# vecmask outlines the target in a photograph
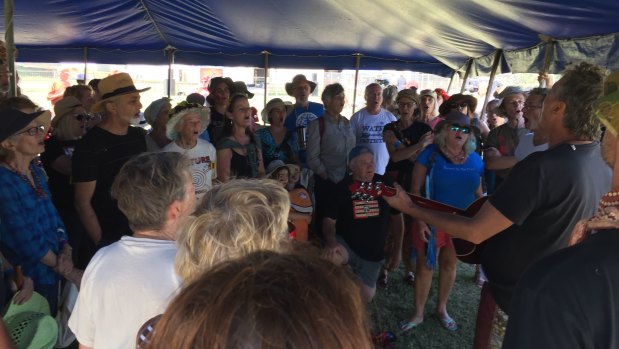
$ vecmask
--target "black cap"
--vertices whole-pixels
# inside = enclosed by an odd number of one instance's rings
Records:
[[[16,109],[9,108],[0,110],[0,143],[16,133],[21,130],[38,117],[49,111],[38,111],[32,114],[24,113]]]

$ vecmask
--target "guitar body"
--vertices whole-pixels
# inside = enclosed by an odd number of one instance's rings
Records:
[[[481,208],[488,198],[487,196],[478,199],[472,203],[464,210],[416,195],[408,194],[412,201],[417,205],[423,208],[454,214],[466,217],[473,217]],[[349,189],[356,199],[366,200],[381,196],[392,196],[396,194],[396,189],[378,182],[376,183],[353,183]],[[452,238],[453,243],[456,254],[459,260],[465,263],[472,264],[480,264],[480,253],[483,243],[478,245],[462,239],[456,238]]]

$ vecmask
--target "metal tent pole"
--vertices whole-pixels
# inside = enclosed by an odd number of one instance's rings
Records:
[[[9,89],[8,94],[11,98],[17,95],[17,90],[15,66],[15,51],[14,38],[13,15],[14,5],[13,0],[4,0],[5,9],[4,13],[5,17],[5,42],[7,54],[7,65],[9,72]]]
[[[502,50],[499,49],[495,51],[495,55],[489,80],[487,89],[486,94],[480,115],[480,119],[482,119],[486,112],[486,106],[490,99],[492,92],[492,88],[494,81],[495,77],[502,54]]]
[[[167,97],[171,99],[172,89],[172,85],[173,73],[172,66],[174,63],[174,55],[176,50],[177,49],[169,45],[165,48],[165,51],[168,63],[168,72],[167,93]]]
[[[269,52],[265,50],[266,51],[261,51],[264,56],[264,95],[263,102],[265,107],[266,107],[267,101],[267,93],[268,89],[267,87],[268,83],[268,79],[269,73],[268,75],[269,67]]]
[[[473,62],[473,58],[471,58],[468,60],[467,67],[463,80],[461,88],[460,93],[462,93],[465,91],[466,83],[468,79],[471,72]]]
[[[353,104],[353,109],[352,113],[354,114],[356,110],[356,100],[357,92],[358,78],[360,66],[360,62],[361,60],[362,54],[358,53],[353,54],[356,61],[355,64],[355,78],[354,83]]]
[[[454,70],[450,79],[450,81],[448,85],[448,86],[446,91],[448,95],[449,93],[449,92],[453,83],[455,77],[457,73],[457,72],[458,71]]]

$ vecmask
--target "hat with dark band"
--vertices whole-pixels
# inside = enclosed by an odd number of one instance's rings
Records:
[[[98,85],[98,89],[102,99],[91,108],[95,112],[101,112],[106,101],[113,97],[126,94],[143,92],[150,89],[150,87],[139,89],[136,88],[131,77],[128,73],[120,73],[111,75],[101,80]]]

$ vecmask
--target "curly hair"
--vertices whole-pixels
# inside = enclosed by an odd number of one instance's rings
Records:
[[[282,254],[269,251],[257,251],[238,259],[224,262],[198,277],[195,281],[185,287],[170,304],[162,318],[157,324],[151,341],[144,347],[150,349],[169,348],[186,349],[297,348],[301,349],[342,348],[372,349],[367,318],[356,281],[352,273],[345,269],[306,251]]]
[[[204,196],[196,211],[196,217],[182,228],[177,239],[178,245],[176,260],[176,271],[186,282],[195,278],[202,272],[223,261],[240,257],[257,250],[269,250],[278,251],[285,250],[290,242],[288,235],[288,213],[290,209],[289,193],[277,182],[269,179],[257,180],[247,180],[239,179],[216,186]]]
[[[563,121],[563,125],[572,133],[581,140],[595,140],[599,139],[601,132],[600,123],[595,115],[593,106],[595,101],[603,95],[603,85],[607,72],[602,68],[596,65],[585,62],[582,62],[567,69],[561,80],[562,84],[553,91],[553,99],[566,103],[565,113]]]

